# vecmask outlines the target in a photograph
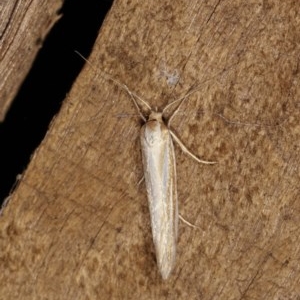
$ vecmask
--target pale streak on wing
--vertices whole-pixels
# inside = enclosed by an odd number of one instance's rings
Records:
[[[141,139],[143,160],[145,180],[147,191],[150,212],[152,232],[156,253],[157,264],[163,279],[167,279],[171,272],[174,266],[176,253],[176,248],[178,225],[178,207],[177,198],[176,175],[175,154],[172,139],[169,131],[163,122],[156,120],[149,125],[147,122],[142,129],[141,134]]]

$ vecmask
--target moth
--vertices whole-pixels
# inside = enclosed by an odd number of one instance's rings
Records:
[[[176,141],[184,152],[188,154],[199,163],[208,164],[213,164],[217,162],[201,160],[189,151],[175,134],[169,127],[170,121],[180,106],[180,104],[169,119],[169,122],[165,123],[163,119],[164,112],[172,105],[176,102],[185,100],[192,93],[188,93],[185,97],[176,100],[167,105],[161,112],[154,110],[143,100],[132,93],[127,86],[124,86],[131,97],[141,116],[145,123],[141,129],[140,136],[144,174],[151,220],[152,235],[156,254],[157,265],[163,279],[167,279],[172,271],[175,264],[177,237],[178,237],[178,222],[179,216],[178,211],[176,162],[174,148],[172,138]],[[148,119],[143,115],[135,99],[136,97],[149,109],[150,113]]]
[[[182,150],[199,163],[208,164],[215,164],[216,162],[201,160],[189,151],[175,134],[169,127],[171,120],[178,110],[183,102],[187,98],[198,89],[200,85],[182,97],[170,103],[161,111],[153,110],[149,104],[131,91],[126,85],[121,83],[110,76],[103,73],[104,77],[126,90],[133,102],[138,112],[145,123],[141,128],[140,137],[144,174],[151,220],[152,235],[155,249],[158,268],[163,279],[167,279],[170,275],[175,265],[177,237],[178,237],[178,221],[179,217],[178,210],[177,188],[176,165],[175,153],[172,138],[178,143]],[[163,117],[165,111],[176,102],[180,102],[176,109],[170,117],[168,122],[164,122]],[[136,98],[149,110],[149,117],[147,118],[143,115],[142,110],[138,104]],[[77,54],[93,67],[78,51]]]

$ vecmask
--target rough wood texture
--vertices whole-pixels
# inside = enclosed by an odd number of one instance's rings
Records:
[[[156,266],[144,183],[137,185],[142,176],[142,167],[139,140],[140,119],[126,92],[87,66],[78,79],[44,140],[33,156],[30,165],[2,213],[0,221],[1,235],[1,255],[0,276],[1,294],[4,299],[274,299],[300,299],[300,255],[299,142],[300,138],[299,87],[299,32],[300,24],[298,1],[172,1],[151,2],[131,1],[116,1],[109,14],[89,59],[95,68],[109,73],[154,106],[163,107],[170,101],[185,94],[190,87],[204,83],[183,105],[173,121],[172,128],[187,146],[202,158],[219,161],[215,166],[198,165],[176,147],[179,206],[181,214],[200,229],[192,228],[179,223],[178,255],[175,270],[168,281],[162,282]],[[160,72],[167,69],[171,72],[178,69],[179,81],[175,86],[169,86]]]
[[[42,45],[44,38],[58,19],[57,13],[62,4],[62,0],[49,1],[45,0],[1,0],[0,3],[0,77],[0,121],[3,121],[6,113],[20,86],[27,74],[38,51]]]

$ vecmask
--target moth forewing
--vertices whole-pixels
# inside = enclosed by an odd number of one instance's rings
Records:
[[[176,178],[176,166],[174,149],[171,135],[169,130],[162,120],[162,113],[155,112],[151,112],[148,120],[141,130],[141,142],[144,172],[146,186],[150,212],[153,241],[155,248],[157,264],[163,279],[168,278],[174,266],[175,262],[178,227],[178,208]]]

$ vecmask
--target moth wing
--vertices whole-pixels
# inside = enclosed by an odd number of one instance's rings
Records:
[[[167,128],[165,134],[161,135],[151,147],[146,143],[147,137],[145,135],[147,131],[142,132],[141,138],[144,170],[150,213],[153,239],[155,247],[157,263],[163,279],[167,279],[174,266],[176,253],[176,248],[178,225],[178,204],[177,197],[176,174],[176,166],[174,149],[172,139]]]

